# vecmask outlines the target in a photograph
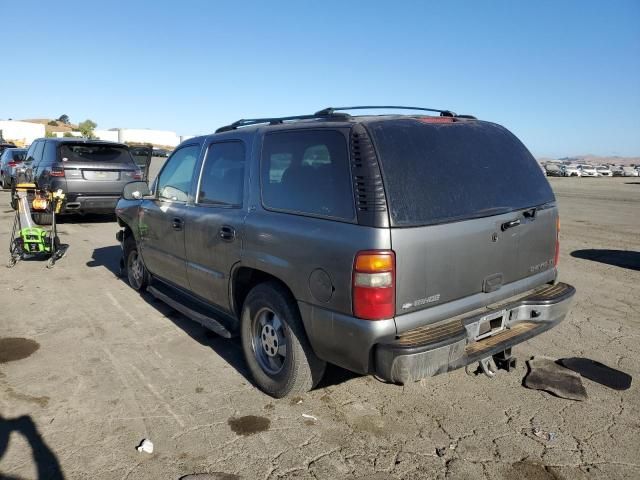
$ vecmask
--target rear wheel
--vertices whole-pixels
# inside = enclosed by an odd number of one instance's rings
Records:
[[[307,339],[296,303],[287,290],[276,282],[267,282],[253,288],[244,302],[241,323],[241,340],[245,358],[256,384],[266,393],[277,398],[303,393],[315,387],[324,374],[326,363],[315,355]]]
[[[10,204],[13,210],[16,210],[18,201],[17,200],[17,194],[15,184],[14,182],[11,189]]]
[[[139,253],[137,245],[133,238],[129,237],[125,242],[125,262],[128,282],[132,288],[139,291],[143,291],[149,285],[149,274]]]
[[[53,214],[48,212],[42,212],[38,213],[32,213],[32,218],[35,223],[39,225],[50,225],[52,224],[52,220]]]

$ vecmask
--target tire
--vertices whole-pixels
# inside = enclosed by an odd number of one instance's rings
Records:
[[[308,392],[318,384],[324,373],[327,364],[315,355],[307,339],[298,308],[290,293],[280,284],[274,281],[259,284],[250,291],[243,304],[241,320],[241,340],[244,356],[255,382],[259,388],[272,397],[279,398]]]
[[[32,218],[35,223],[39,225],[47,226],[52,224],[52,213],[44,212],[42,213],[32,213]]]
[[[16,196],[16,189],[15,185],[16,184],[12,185],[10,200],[10,205],[13,210],[17,210],[18,204]]]
[[[142,258],[139,254],[138,248],[134,238],[130,237],[125,240],[124,256],[125,254],[125,266],[128,283],[134,289],[143,292],[149,284],[150,276],[145,266]]]

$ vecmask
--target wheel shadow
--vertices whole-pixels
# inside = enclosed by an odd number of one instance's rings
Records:
[[[640,271],[640,252],[621,250],[597,249],[584,249],[571,252],[571,257],[582,259],[589,260],[632,270]]]
[[[0,416],[0,463],[9,446],[11,434],[16,433],[22,435],[31,448],[33,460],[37,473],[37,478],[42,479],[61,480],[64,478],[58,458],[46,443],[40,433],[32,418],[27,415],[10,419]],[[7,480],[17,480],[21,477],[6,476],[0,473],[0,478]]]
[[[111,246],[103,247],[94,249],[91,260],[86,263],[86,266],[91,267],[103,267],[110,271],[116,276],[120,276],[120,262],[122,255],[122,248],[118,245],[113,245]]]

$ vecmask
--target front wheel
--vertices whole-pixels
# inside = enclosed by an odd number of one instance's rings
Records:
[[[132,237],[125,241],[125,253],[126,269],[128,282],[132,288],[139,291],[143,291],[149,285],[149,274],[140,255],[135,241]]]
[[[267,282],[254,287],[247,296],[243,306],[241,322],[241,340],[245,358],[256,384],[266,393],[276,398],[304,393],[316,386],[324,374],[326,363],[316,356],[307,339],[296,303],[289,292],[277,282]]]

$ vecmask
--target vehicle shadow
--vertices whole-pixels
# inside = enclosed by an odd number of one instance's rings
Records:
[[[571,257],[594,261],[632,270],[640,271],[640,252],[621,250],[597,249],[584,249],[571,252]]]
[[[249,382],[255,386],[245,362],[243,353],[239,338],[226,339],[221,337],[194,321],[188,318],[148,293],[142,293],[141,298],[180,328],[191,337],[202,345],[209,347],[221,357]],[[89,267],[104,267],[115,275],[120,276],[119,264],[121,256],[121,248],[117,245],[113,245],[94,249],[91,260],[85,264]],[[341,384],[362,375],[357,374],[333,365],[329,364],[323,378],[317,387],[319,389]],[[121,279],[126,282],[126,276]]]
[[[120,276],[120,261],[122,253],[121,247],[118,245],[114,245],[110,246],[93,249],[92,259],[87,262],[85,266],[92,267],[103,267],[107,269],[117,276]]]
[[[83,215],[77,214],[68,214],[56,216],[56,222],[59,224],[75,224],[80,226],[87,223],[113,223],[117,221],[115,214],[90,214],[88,213]]]
[[[32,455],[36,470],[38,479],[62,480],[64,477],[57,457],[44,441],[35,424],[30,416],[23,416],[10,419],[0,416],[0,462],[8,448],[11,435],[14,432],[22,435],[29,444],[32,451]],[[21,477],[16,477],[0,474],[0,478],[7,480],[17,480]]]
[[[205,327],[180,313],[148,293],[144,293],[140,297],[200,344],[210,348],[223,359],[250,383],[257,388],[245,361],[243,352],[239,337],[229,339],[221,337]],[[315,390],[341,384],[361,375],[349,371],[328,363],[325,374]]]

